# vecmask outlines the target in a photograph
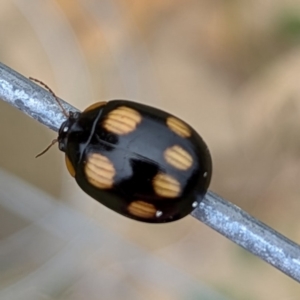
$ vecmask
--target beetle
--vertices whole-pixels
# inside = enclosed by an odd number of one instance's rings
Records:
[[[161,223],[174,221],[183,218],[197,207],[206,193],[211,179],[212,169],[212,162],[210,153],[206,144],[196,131],[189,125],[173,115],[159,109],[135,102],[126,100],[114,100],[106,102],[99,102],[90,106],[81,113],[66,112],[53,92],[44,84],[38,80],[31,78],[44,86],[53,94],[68,118],[60,127],[57,138],[39,156],[46,152],[54,143],[58,142],[59,150],[65,153],[66,166],[69,172],[83,191],[105,206],[122,215],[139,221],[151,223]]]

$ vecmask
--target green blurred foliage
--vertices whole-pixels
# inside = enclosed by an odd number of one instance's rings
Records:
[[[276,21],[277,25],[275,26],[277,33],[280,37],[290,41],[291,42],[297,42],[297,44],[300,40],[300,10],[296,10],[290,9],[283,12],[281,12]]]

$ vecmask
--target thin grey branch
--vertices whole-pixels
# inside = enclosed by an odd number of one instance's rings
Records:
[[[300,246],[285,237],[269,227],[252,217],[241,209],[211,192],[208,192],[199,206],[192,213],[193,216],[229,239],[283,272],[300,283]],[[0,98],[21,110],[25,113],[51,129],[58,131],[61,124],[66,118],[50,93],[13,70],[0,63]],[[69,104],[61,100],[66,110],[79,111]]]
[[[300,246],[261,222],[251,216],[243,210],[210,191],[209,191],[199,206],[190,214],[232,241],[272,265],[300,283]]]
[[[66,118],[63,114],[61,109],[50,93],[40,86],[13,70],[3,64],[0,63],[0,98],[14,106],[26,114],[53,130],[57,132],[61,124]],[[78,111],[77,109],[60,99],[63,105],[67,111]]]

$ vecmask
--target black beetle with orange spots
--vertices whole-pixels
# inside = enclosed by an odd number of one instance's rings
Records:
[[[65,113],[68,118],[60,127],[58,137],[50,146],[57,142],[61,151],[65,152],[67,168],[78,184],[85,192],[99,202],[111,209],[127,217],[140,221],[151,223],[159,223],[175,221],[187,215],[198,206],[206,193],[210,182],[212,170],[212,163],[209,151],[205,143],[194,129],[178,118],[164,111],[148,106],[130,101],[119,100],[95,103],[81,113]],[[57,100],[53,92],[40,81],[33,79],[49,89]]]

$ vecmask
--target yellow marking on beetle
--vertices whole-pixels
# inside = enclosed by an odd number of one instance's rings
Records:
[[[153,182],[153,187],[157,195],[168,198],[174,198],[180,195],[181,190],[180,183],[173,177],[167,174],[162,173],[159,173],[154,177]]]
[[[164,155],[165,160],[172,166],[178,169],[182,170],[186,170],[190,168],[193,162],[193,159],[191,155],[185,150],[181,147],[177,145],[175,145],[165,150]]]
[[[88,182],[92,184],[94,186],[103,189],[108,189],[112,187],[113,185],[113,176],[114,178],[116,172],[114,167],[111,161],[106,157],[98,153],[93,153],[88,156],[87,161],[85,165],[85,172]]]
[[[191,136],[191,130],[188,126],[187,124],[186,124],[182,121],[174,117],[171,116],[167,118],[166,123],[169,128],[174,132],[180,136],[186,138]]]
[[[72,177],[75,177],[76,173],[74,168],[68,156],[66,154],[65,157],[65,162],[68,170]]]
[[[141,121],[142,117],[139,112],[135,110],[125,106],[121,106],[114,110],[109,113],[103,123],[104,128],[110,132],[116,133],[117,134],[124,135],[129,133],[135,130],[137,126]]]
[[[156,213],[157,210],[156,210],[155,206],[149,203],[142,201],[138,200],[140,201],[137,201],[131,202],[127,209],[129,213],[135,216],[143,218],[151,218],[155,217]]]
[[[108,103],[103,101],[101,102],[97,102],[92,104],[86,108],[83,112],[86,112],[102,106],[104,106]]]

